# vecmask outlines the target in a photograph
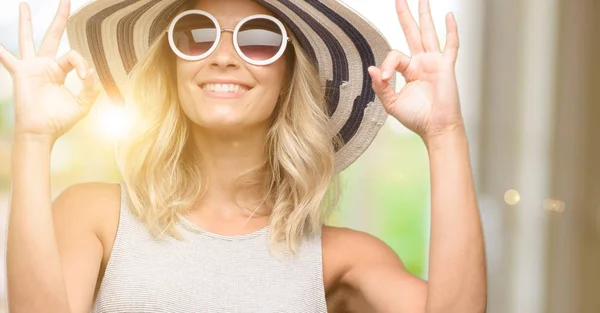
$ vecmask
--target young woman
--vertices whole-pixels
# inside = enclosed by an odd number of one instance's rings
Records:
[[[61,0],[58,12],[37,53],[34,48],[28,5],[20,5],[20,59],[0,48],[0,59],[14,78],[15,116],[7,261],[10,312],[379,312],[484,312],[486,307],[486,275],[481,225],[470,170],[467,141],[460,110],[454,68],[458,47],[457,27],[453,15],[447,15],[447,41],[443,51],[439,46],[427,0],[419,1],[420,29],[409,11],[406,0],[395,1],[399,19],[409,44],[411,57],[390,49],[380,33],[359,15],[338,1],[248,0],[94,0],[69,18],[70,1]],[[335,177],[365,150],[389,113],[421,137],[429,151],[432,191],[430,260],[428,283],[408,273],[395,253],[381,241],[363,232],[325,226],[328,209],[335,203]],[[55,141],[87,113],[102,89],[116,103],[123,102],[136,119],[133,130],[119,147],[118,159],[124,180],[118,183],[89,183],[73,185],[52,202],[50,198],[50,152]],[[79,96],[64,87],[65,76],[74,69],[85,84]],[[57,46],[66,27],[73,50],[56,59]],[[401,72],[408,84],[397,94],[392,87],[394,72]]]

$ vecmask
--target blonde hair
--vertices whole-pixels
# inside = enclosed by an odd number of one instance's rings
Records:
[[[272,124],[267,136],[266,152],[267,158],[263,164],[240,177],[239,184],[246,190],[257,188],[267,191],[262,200],[269,206],[270,246],[274,251],[297,253],[304,237],[318,234],[337,202],[339,195],[338,179],[334,167],[334,146],[338,140],[331,132],[324,91],[315,66],[302,49],[294,45],[289,45],[285,55],[288,67],[286,75],[287,80],[272,116]],[[205,192],[208,181],[202,170],[202,160],[194,150],[190,121],[184,113],[179,102],[176,81],[176,60],[164,33],[136,65],[130,76],[126,107],[133,113],[135,120],[132,130],[117,147],[117,159],[129,196],[131,209],[147,226],[156,239],[168,234],[177,239],[181,238],[176,226],[179,216],[192,209]],[[280,243],[285,243],[281,247],[275,248]]]

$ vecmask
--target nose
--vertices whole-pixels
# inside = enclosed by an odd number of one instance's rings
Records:
[[[211,67],[229,68],[236,68],[240,66],[240,59],[237,53],[233,44],[233,31],[226,29],[222,29],[220,41],[217,46],[215,50],[212,54]]]

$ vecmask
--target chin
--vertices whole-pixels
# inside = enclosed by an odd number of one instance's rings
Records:
[[[200,117],[199,121],[195,124],[203,128],[210,129],[223,129],[242,128],[248,126],[247,122],[236,118],[231,116],[220,116],[208,118],[206,116]]]
[[[238,115],[240,114],[218,115],[213,115],[208,116],[206,115],[200,116],[196,123],[200,128],[211,131],[215,131],[231,133],[243,132],[244,133],[252,132],[254,130],[262,129],[268,127],[268,120],[250,120]]]
[[[192,122],[201,129],[210,131],[243,132],[252,132],[255,130],[263,130],[268,128],[270,124],[270,116],[275,107],[263,106],[256,106],[253,99],[245,99],[242,101],[236,101],[236,99],[207,99],[206,97],[194,95],[188,104],[194,103],[194,105],[184,105],[184,110]],[[189,108],[186,111],[185,107]]]

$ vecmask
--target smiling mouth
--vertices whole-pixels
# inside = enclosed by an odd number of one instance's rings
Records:
[[[237,84],[217,84],[209,83],[207,84],[203,84],[201,87],[203,90],[216,93],[244,93],[250,90],[250,88],[249,87]]]

